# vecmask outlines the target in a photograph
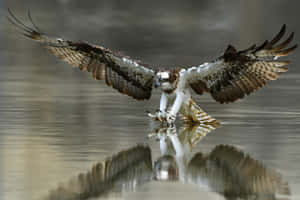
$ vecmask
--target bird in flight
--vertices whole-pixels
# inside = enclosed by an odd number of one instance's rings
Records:
[[[238,51],[231,45],[228,46],[223,55],[212,61],[201,64],[197,66],[169,68],[156,68],[152,66],[119,54],[101,46],[96,45],[80,41],[73,41],[54,37],[50,37],[43,33],[34,23],[29,12],[28,18],[32,25],[27,25],[20,20],[9,10],[8,20],[25,36],[39,43],[56,56],[66,62],[81,70],[90,72],[93,78],[97,80],[105,80],[105,83],[121,93],[132,97],[138,100],[146,100],[150,99],[153,87],[161,90],[160,105],[158,111],[153,114],[147,113],[150,117],[172,126],[178,113],[182,114],[185,120],[189,120],[197,123],[216,123],[217,121],[204,112],[193,100],[191,96],[192,89],[197,94],[210,93],[213,98],[220,103],[228,103],[233,102],[246,96],[262,87],[268,82],[272,80],[276,80],[280,74],[289,70],[285,67],[290,62],[277,59],[287,55],[296,49],[298,45],[288,46],[293,39],[294,33],[292,33],[283,41],[279,42],[285,34],[286,30],[285,24],[276,36],[271,40],[267,40],[260,45],[253,45],[246,49]]]

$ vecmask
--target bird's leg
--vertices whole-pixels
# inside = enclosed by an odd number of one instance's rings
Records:
[[[166,110],[168,102],[168,98],[166,94],[163,92],[161,96],[160,103],[160,107],[158,111],[154,114],[148,113],[148,116],[156,120],[162,121],[161,122],[166,120]]]
[[[160,101],[160,111],[165,113],[166,111],[168,101],[168,97],[167,97],[166,93],[162,92],[161,98]]]
[[[168,98],[166,94],[167,93],[162,92],[161,98],[160,101],[160,108],[158,112],[158,117],[160,121],[165,121],[166,119],[166,110],[168,102]]]
[[[186,97],[184,93],[182,92],[178,92],[177,91],[175,100],[169,112],[166,113],[166,118],[168,125],[173,126],[175,121],[176,117],[177,114],[180,109],[183,102]]]

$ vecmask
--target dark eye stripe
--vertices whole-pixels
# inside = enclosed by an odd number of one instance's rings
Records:
[[[170,80],[167,78],[163,79],[160,79],[161,82],[168,82]]]

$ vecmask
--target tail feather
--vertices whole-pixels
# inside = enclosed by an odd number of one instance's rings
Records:
[[[195,101],[191,98],[185,103],[184,103],[181,109],[182,118],[185,124],[198,123],[196,124],[206,125],[208,128],[209,129],[213,128],[214,129],[221,124],[214,118],[209,115],[198,106]]]

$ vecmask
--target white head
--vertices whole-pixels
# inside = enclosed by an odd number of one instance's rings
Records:
[[[163,70],[158,72],[157,71],[155,79],[155,83],[154,83],[156,88],[159,87],[164,91],[168,93],[172,92],[177,86],[177,80],[179,76],[178,72],[175,70]]]
[[[162,79],[167,79],[168,80],[170,76],[168,71],[161,71],[163,72],[158,72],[157,75],[158,76]]]

